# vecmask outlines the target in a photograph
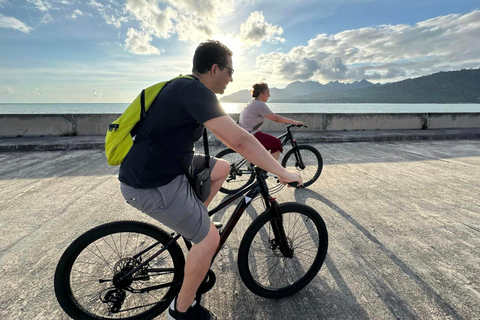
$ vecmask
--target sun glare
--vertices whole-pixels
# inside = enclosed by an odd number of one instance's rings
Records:
[[[242,44],[240,40],[232,35],[233,34],[217,34],[212,36],[212,39],[215,40],[222,42],[225,45],[233,52],[233,56],[234,58],[239,56],[242,52]]]
[[[239,103],[221,103],[222,106],[227,113],[240,113],[245,106],[247,104]]]

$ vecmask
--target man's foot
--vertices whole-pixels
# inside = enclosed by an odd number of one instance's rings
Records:
[[[167,319],[170,320],[215,320],[219,319],[208,310],[199,304],[195,301],[187,310],[187,311],[183,313],[176,310],[176,297],[170,305],[167,314]]]

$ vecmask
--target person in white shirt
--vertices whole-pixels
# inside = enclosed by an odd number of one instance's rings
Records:
[[[276,114],[272,112],[266,103],[270,95],[270,91],[268,85],[262,82],[263,83],[257,83],[253,85],[252,95],[252,99],[240,115],[239,120],[239,125],[244,129],[256,137],[263,146],[268,150],[277,161],[283,149],[279,139],[260,130],[265,118],[275,122],[284,123],[291,123],[299,125],[303,125],[302,122],[287,118]]]

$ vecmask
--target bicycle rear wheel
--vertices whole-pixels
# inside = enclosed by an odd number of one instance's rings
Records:
[[[245,186],[253,182],[255,178],[255,172],[245,159],[238,153],[231,149],[226,149],[219,152],[215,157],[228,161],[230,164],[230,171],[228,176],[226,180],[220,189],[220,191],[226,194],[234,194],[239,191]]]
[[[74,319],[153,319],[165,310],[173,298],[178,294],[183,278],[185,260],[181,249],[177,243],[170,244],[166,250],[131,276],[119,281],[122,277],[169,243],[172,238],[164,231],[152,225],[141,222],[129,221],[122,221],[101,225],[83,234],[69,246],[60,259],[55,272],[54,281],[55,293],[58,301],[66,313]],[[147,249],[159,241],[160,245]]]
[[[282,161],[282,166],[289,169],[296,171],[302,176],[303,184],[304,187],[307,187],[314,183],[319,177],[322,171],[323,167],[323,161],[322,157],[320,153],[317,149],[312,146],[306,145],[299,145],[295,150],[295,148],[288,151],[284,157]],[[297,148],[298,154],[295,153]],[[297,160],[297,156],[301,157]]]
[[[253,293],[266,298],[281,298],[292,295],[305,287],[318,273],[324,261],[328,246],[328,236],[325,224],[320,215],[313,209],[305,205],[296,203],[285,203],[279,205],[283,220],[283,225],[289,246],[293,253],[293,257],[286,257],[281,252],[279,243],[275,238],[272,226],[273,217],[268,210],[254,220],[247,230],[240,244],[238,256],[238,262],[239,272],[243,282]]]

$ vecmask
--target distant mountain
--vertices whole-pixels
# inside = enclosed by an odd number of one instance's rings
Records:
[[[345,90],[364,88],[371,86],[377,86],[365,80],[349,83],[341,83],[337,81],[330,82],[324,85],[315,81],[299,82],[301,81],[292,82],[283,89],[274,88],[270,88],[271,101],[278,100],[288,99],[299,96],[309,95],[316,92],[321,92]],[[220,101],[224,102],[247,103],[252,98],[250,90],[242,90],[221,98]]]
[[[372,85],[362,88],[345,90],[325,91],[320,91],[307,95],[298,96],[282,99],[272,99],[271,102],[312,103],[480,103],[480,69],[465,70],[445,72],[441,72],[413,79],[408,79],[401,81],[380,86]],[[335,86],[335,83],[328,83],[325,87],[331,84]]]

